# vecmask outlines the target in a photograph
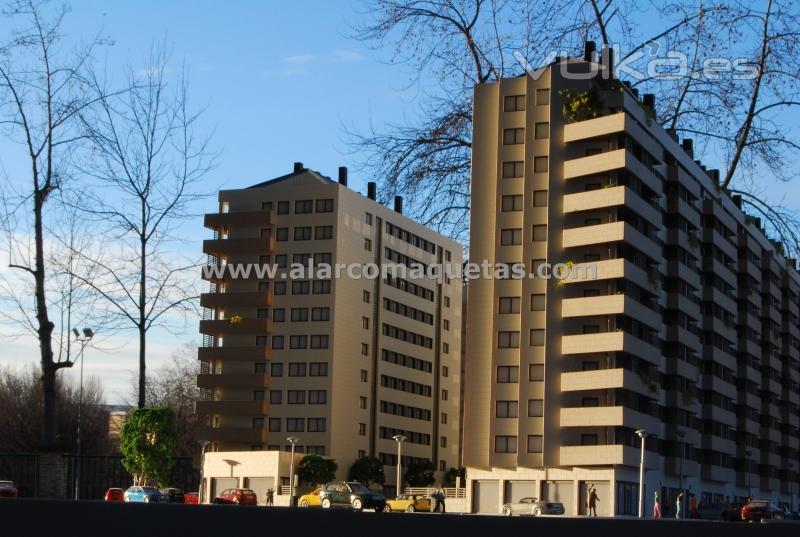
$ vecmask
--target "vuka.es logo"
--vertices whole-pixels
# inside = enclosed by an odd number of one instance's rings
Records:
[[[602,79],[623,79],[637,81],[650,79],[673,80],[684,79],[688,77],[712,81],[724,78],[726,73],[733,73],[733,80],[752,80],[758,75],[758,67],[748,58],[707,58],[695,66],[686,53],[667,49],[660,57],[661,45],[655,41],[648,41],[643,47],[624,57],[613,66],[613,74],[607,68],[609,62],[609,50],[613,49],[615,58],[621,57],[619,44],[603,48],[600,54],[600,64],[593,63],[587,72],[570,71],[570,63],[565,61],[557,64],[563,78],[574,80],[588,80],[596,77],[599,70]],[[514,51],[513,56],[532,78],[537,81],[544,71],[543,67],[537,68],[532,66],[520,51]],[[568,58],[568,53],[552,51],[546,55],[542,66],[552,64],[559,58]]]

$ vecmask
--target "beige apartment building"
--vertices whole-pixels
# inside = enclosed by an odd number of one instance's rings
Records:
[[[364,266],[462,264],[462,247],[402,215],[402,199],[396,198],[394,211],[375,201],[375,183],[370,183],[367,197],[347,188],[347,170],[340,167],[338,183],[296,162],[293,173],[247,188],[219,192],[219,212],[205,216],[205,225],[214,231],[214,238],[203,242],[209,265],[229,267],[224,276],[203,274],[211,289],[201,297],[203,346],[198,350],[203,372],[197,378],[203,396],[196,406],[200,421],[197,437],[210,442],[210,451],[261,450],[290,450],[289,437],[298,437],[296,451],[335,458],[342,479],[358,456],[376,456],[384,462],[387,485],[394,484],[398,434],[407,437],[402,446],[403,466],[414,460],[432,460],[438,473],[459,465],[462,303],[461,280],[385,276],[359,279],[360,271],[342,272],[341,278],[292,274],[293,263]],[[246,277],[232,278],[230,269],[239,264],[277,265],[273,279],[253,271]]]
[[[719,174],[694,159],[691,139],[681,143],[654,121],[654,100],[602,75],[610,71],[610,53],[597,54],[589,43],[583,59],[561,59],[533,74],[475,86],[470,261],[524,264],[532,271],[544,263],[593,268],[563,280],[534,278],[470,281],[466,333],[464,452],[468,492],[473,512],[498,512],[502,504],[528,495],[564,502],[568,514],[584,514],[588,486],[597,488],[599,515],[636,515],[641,441],[636,430],[647,430],[645,513],[651,513],[655,489],[674,501],[679,487],[686,488],[707,506],[734,497],[764,497],[797,505],[800,434],[800,328],[798,302],[800,279],[795,260],[783,258],[780,245],[767,238],[759,220],[742,211],[742,200],[717,188]]]

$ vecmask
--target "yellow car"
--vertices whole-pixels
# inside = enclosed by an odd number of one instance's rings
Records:
[[[394,500],[386,500],[386,505],[383,512],[400,511],[412,512],[419,511],[431,512],[431,500],[421,495],[402,495]]]
[[[320,507],[321,505],[320,495],[321,487],[313,491],[300,497],[298,501],[298,505],[303,508],[314,507]]]

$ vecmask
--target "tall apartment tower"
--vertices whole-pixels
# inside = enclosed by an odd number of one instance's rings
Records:
[[[412,460],[433,460],[437,472],[459,466],[462,303],[460,280],[377,278],[351,278],[343,269],[340,278],[320,279],[291,277],[292,263],[341,265],[432,264],[462,264],[462,247],[402,215],[402,200],[397,198],[394,211],[375,201],[375,184],[370,183],[367,197],[347,188],[347,168],[340,168],[338,183],[296,163],[293,173],[247,188],[219,192],[219,212],[205,216],[205,225],[214,231],[214,238],[202,244],[210,266],[229,266],[223,277],[205,274],[211,290],[201,296],[203,346],[198,350],[201,363],[198,439],[209,441],[212,451],[290,449],[287,437],[298,437],[296,450],[335,458],[342,479],[358,456],[378,456],[386,465],[387,484],[394,484],[397,446],[394,435],[406,436],[402,449],[404,467]],[[254,269],[247,277],[232,278],[230,269],[239,264],[278,265],[274,279],[260,278]]]
[[[466,333],[464,455],[472,511],[497,512],[504,503],[530,495],[563,502],[568,513],[585,513],[587,488],[597,488],[599,514],[637,514],[641,429],[647,431],[645,508],[650,511],[656,489],[674,501],[680,487],[687,489],[706,505],[749,496],[790,502],[798,491],[800,403],[800,328],[798,304],[800,281],[795,260],[783,258],[780,245],[767,239],[758,219],[743,213],[740,200],[718,188],[719,174],[694,160],[691,140],[679,141],[654,121],[655,101],[608,77],[611,56],[605,49],[600,56],[589,43],[583,59],[560,59],[535,73],[475,86],[470,261],[524,264],[531,272],[544,263],[563,263],[575,269],[570,279],[482,279],[469,282]]]

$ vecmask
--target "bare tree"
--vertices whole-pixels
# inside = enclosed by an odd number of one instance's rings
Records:
[[[173,76],[163,47],[154,46],[145,69],[129,68],[126,94],[112,96],[97,76],[90,79],[99,105],[81,115],[85,132],[91,143],[91,156],[82,164],[82,170],[93,182],[75,203],[94,221],[117,250],[106,249],[94,257],[85,256],[97,270],[94,278],[80,278],[105,299],[113,315],[138,332],[139,360],[138,408],[146,404],[146,347],[148,330],[156,326],[170,327],[170,319],[196,309],[197,285],[192,271],[199,262],[184,259],[177,250],[169,250],[175,239],[172,233],[178,222],[192,215],[191,204],[202,196],[198,191],[199,183],[213,167],[215,155],[208,150],[209,137],[194,135],[200,113],[189,110],[188,84],[184,71]]]
[[[56,443],[57,423],[57,370],[73,365],[68,351],[54,356],[53,341],[54,324],[50,312],[51,303],[48,296],[49,272],[46,248],[47,225],[57,219],[57,205],[53,205],[53,196],[71,177],[70,161],[81,138],[75,120],[93,101],[85,91],[84,71],[96,41],[71,53],[62,49],[61,29],[66,10],[63,6],[49,16],[41,3],[33,0],[20,0],[9,4],[4,14],[10,24],[20,25],[0,47],[0,123],[11,140],[18,144],[27,163],[27,178],[16,177],[9,179],[4,186],[2,196],[4,212],[2,220],[7,240],[5,246],[10,266],[26,278],[30,285],[12,289],[10,300],[23,314],[18,320],[20,325],[34,332],[39,343],[43,406],[42,445],[50,448]]]

